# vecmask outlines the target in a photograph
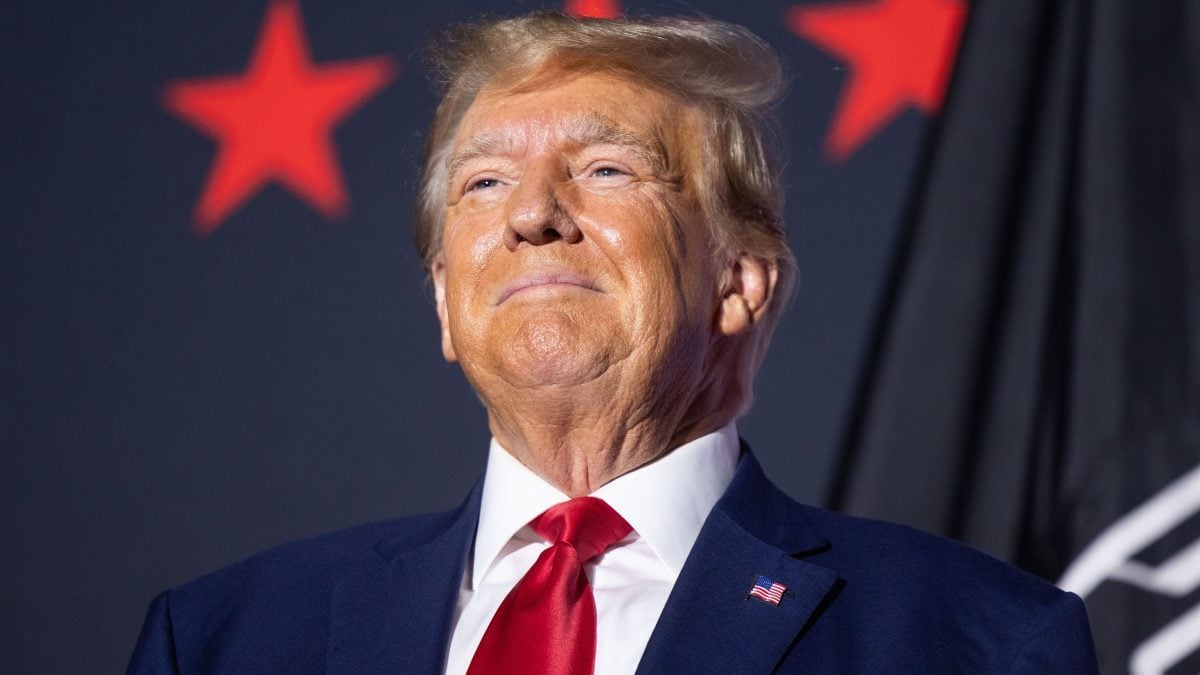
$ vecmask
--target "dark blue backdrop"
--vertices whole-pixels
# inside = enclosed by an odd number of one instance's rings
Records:
[[[266,1],[224,0],[199,4],[8,2],[0,12],[4,211],[2,367],[4,465],[0,473],[3,525],[0,672],[105,672],[123,667],[149,600],[159,591],[279,542],[365,521],[452,506],[480,472],[488,438],[483,411],[455,367],[442,363],[432,306],[409,235],[408,211],[425,128],[435,99],[418,55],[431,30],[484,12],[516,13],[560,3],[401,2],[304,0],[300,5],[313,62],[388,56],[399,70],[394,80],[338,124],[332,134],[349,200],[345,217],[331,219],[276,183],[247,198],[206,238],[193,234],[192,216],[219,144],[163,107],[164,92],[172,82],[245,72],[267,9]],[[755,408],[739,426],[777,482],[799,499],[820,501],[844,422],[927,117],[911,107],[890,118],[841,162],[822,152],[840,92],[852,74],[845,62],[789,29],[787,11],[799,2],[626,2],[626,12],[712,16],[745,24],[785,54],[795,84],[779,112],[789,153],[787,218],[801,270],[801,287],[759,378]]]

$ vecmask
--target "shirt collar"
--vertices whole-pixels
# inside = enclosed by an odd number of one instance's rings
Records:
[[[712,507],[728,487],[736,468],[740,448],[735,422],[681,446],[652,462],[619,477],[597,489],[592,495],[604,500],[626,520],[673,574],[678,575]],[[471,588],[475,590],[510,540],[528,523],[548,508],[570,498],[518,461],[493,439],[489,451],[472,565]]]

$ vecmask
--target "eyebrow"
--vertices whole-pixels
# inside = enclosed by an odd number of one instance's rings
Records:
[[[566,129],[565,139],[568,146],[579,148],[601,145],[612,145],[631,148],[656,172],[663,172],[667,165],[665,147],[659,138],[649,139],[623,129],[611,119],[597,113],[591,113],[570,121]],[[472,137],[460,150],[450,155],[446,160],[447,176],[453,176],[468,162],[479,157],[500,156],[513,153],[513,140],[510,135],[489,132]]]

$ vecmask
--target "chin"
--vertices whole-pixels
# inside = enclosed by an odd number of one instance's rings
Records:
[[[550,311],[537,314],[522,321],[502,349],[501,360],[506,366],[508,382],[526,386],[571,385],[584,383],[598,378],[612,362],[613,346],[595,323],[587,324],[564,312]]]

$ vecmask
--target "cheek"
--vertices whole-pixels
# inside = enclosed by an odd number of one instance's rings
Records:
[[[678,223],[669,205],[669,197],[654,185],[646,185],[644,189],[617,196],[594,200],[581,215],[589,222],[593,237],[621,269],[630,271],[643,270],[648,273],[670,271],[688,254]]]
[[[655,215],[660,226],[641,234],[629,249],[636,250],[646,272],[646,280],[654,287],[646,289],[648,294],[659,298],[659,310],[678,312],[677,321],[688,324],[703,324],[709,321],[713,312],[716,282],[707,232],[702,221],[687,212],[670,210],[666,203],[657,209]]]
[[[602,226],[594,230],[594,235],[622,278],[630,299],[623,307],[624,321],[646,339],[659,335],[665,326],[700,325],[708,321],[709,294],[706,284],[704,249],[686,228],[690,224],[674,214],[664,199],[628,200],[618,209],[610,210]]]
[[[674,296],[689,283],[689,277],[696,269],[700,258],[689,248],[689,241],[683,231],[683,225],[664,204],[656,204],[651,208],[645,210],[640,221],[644,225],[626,234],[623,249],[630,264],[644,272],[648,282],[660,285],[661,289]]]
[[[480,235],[471,238],[466,248],[467,257],[475,278],[482,278],[498,254],[503,242],[502,234],[498,228],[492,228],[483,231]]]
[[[448,221],[444,236],[443,253],[446,266],[446,284],[448,298],[452,296],[462,299],[470,298],[479,292],[478,286],[486,281],[486,273],[496,258],[499,246],[503,244],[501,233],[495,228],[489,228],[482,217],[458,217],[452,222]]]

